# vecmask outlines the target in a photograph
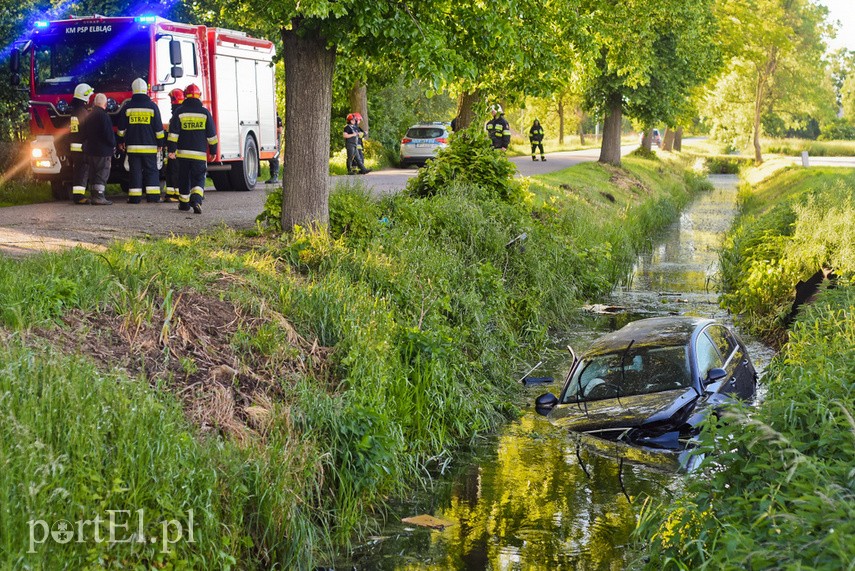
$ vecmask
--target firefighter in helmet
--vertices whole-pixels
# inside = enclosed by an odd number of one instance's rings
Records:
[[[529,132],[529,136],[531,147],[531,155],[532,161],[536,161],[536,151],[539,149],[541,161],[546,161],[543,144],[544,130],[538,119],[535,118]]]
[[[490,109],[492,115],[492,119],[485,126],[492,143],[493,149],[507,150],[510,144],[511,133],[509,124],[505,118],[502,107],[498,104],[493,104]]]
[[[87,186],[89,170],[87,161],[85,159],[83,150],[84,134],[82,128],[83,123],[88,114],[87,106],[94,90],[89,84],[81,83],[76,86],[70,108],[71,115],[69,131],[70,155],[72,167],[72,199],[75,204],[85,204],[89,202],[85,195]]]
[[[157,161],[158,154],[163,146],[165,137],[160,111],[147,94],[148,86],[145,80],[138,78],[132,82],[133,95],[119,116],[117,134],[119,138],[119,146],[127,152],[130,179],[128,203],[136,204],[142,202],[143,188],[148,202],[160,202],[160,182]]]
[[[165,167],[166,175],[166,188],[164,202],[179,202],[178,179],[179,181],[178,163],[177,159],[169,159],[167,155]],[[179,108],[185,100],[184,90],[175,87],[169,94],[172,110],[172,118],[176,115]]]
[[[360,149],[361,144],[360,139],[360,129],[357,124],[357,120],[358,114],[351,113],[347,115],[347,124],[344,129],[343,134],[345,141],[345,145],[347,156],[347,168],[348,174],[366,174],[371,171],[365,168]]]
[[[358,137],[357,148],[361,162],[364,166],[365,158],[363,141],[367,136],[367,132],[362,128],[361,123],[364,121],[360,113],[354,113],[355,124],[358,131]],[[366,174],[371,171],[366,168],[362,174]]]
[[[191,83],[184,91],[185,101],[170,121],[168,143],[169,159],[177,159],[179,167],[179,210],[186,211],[192,209],[197,214],[201,214],[208,159],[217,155],[218,139],[212,115],[202,104],[200,87]]]

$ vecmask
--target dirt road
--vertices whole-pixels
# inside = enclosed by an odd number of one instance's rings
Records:
[[[0,208],[0,253],[17,256],[40,251],[62,249],[77,246],[101,249],[114,240],[132,237],[139,238],[175,235],[193,235],[221,225],[242,229],[254,227],[256,216],[262,211],[267,192],[261,189],[251,192],[219,192],[207,189],[202,215],[178,211],[176,204],[126,204],[122,198],[117,198],[112,206],[96,207],[59,202]],[[358,180],[378,195],[393,193],[403,189],[408,179],[416,175],[417,168],[404,169],[388,169],[356,177],[330,177],[330,186]],[[529,157],[513,157],[521,176],[530,176],[559,170],[582,162],[596,160],[600,149],[588,150],[549,154],[546,162],[532,162]],[[634,147],[625,147],[627,152]]]

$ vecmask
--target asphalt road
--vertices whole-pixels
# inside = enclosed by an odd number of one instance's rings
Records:
[[[111,206],[98,207],[59,202],[0,208],[0,253],[17,256],[39,251],[63,249],[76,246],[101,249],[114,240],[128,238],[162,237],[172,235],[195,235],[205,230],[222,225],[240,229],[254,227],[256,217],[263,209],[266,193],[262,188],[252,192],[218,192],[210,188],[206,193],[203,213],[199,215],[178,211],[176,203],[130,205],[119,199]],[[584,162],[598,160],[599,149],[548,154],[546,162],[534,162],[528,157],[512,157],[521,176],[529,176],[556,171]],[[408,179],[416,175],[417,169],[413,167],[408,169],[389,169],[373,172],[367,175],[330,177],[331,187],[346,180],[358,180],[378,195],[393,193],[403,188]],[[855,159],[831,159],[811,158],[811,165],[855,166]],[[622,147],[624,153],[631,151],[635,146]]]

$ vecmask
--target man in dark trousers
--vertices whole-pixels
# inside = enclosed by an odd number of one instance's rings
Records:
[[[534,119],[533,124],[529,132],[529,136],[531,147],[531,157],[533,161],[537,160],[535,151],[539,149],[541,161],[546,161],[544,153],[544,148],[542,143],[544,136],[544,131],[538,119]]]
[[[366,174],[371,171],[365,168],[359,149],[360,143],[360,129],[357,124],[357,114],[352,113],[347,115],[347,124],[344,129],[343,134],[345,141],[345,145],[347,156],[347,170],[349,175],[354,174]]]
[[[501,105],[496,104],[491,106],[490,110],[493,118],[486,124],[486,129],[491,140],[494,149],[499,149],[506,151],[510,144],[511,133],[509,124],[504,117],[504,113]]]
[[[87,204],[88,200],[85,195],[88,179],[88,165],[84,155],[83,146],[84,135],[82,131],[82,125],[86,119],[89,112],[87,107],[91,96],[94,91],[90,84],[82,83],[76,86],[70,108],[71,113],[69,130],[70,156],[72,167],[72,199],[75,204]]]
[[[192,209],[197,214],[201,214],[208,159],[217,155],[218,139],[212,115],[202,104],[200,87],[191,83],[185,90],[185,101],[170,121],[168,141],[168,159],[177,159],[179,167],[179,210],[186,211]]]
[[[115,150],[115,139],[112,122],[106,111],[107,99],[106,94],[99,93],[95,96],[93,108],[83,124],[82,129],[84,135],[83,150],[89,167],[89,181],[91,189],[90,205],[110,205],[113,203],[105,198],[106,184],[110,174],[112,157]]]
[[[283,130],[283,125],[278,112],[276,115],[276,130],[278,147],[275,155],[269,159],[270,179],[266,181],[266,184],[274,184],[279,183],[280,156],[281,142],[281,137]]]
[[[164,202],[179,202],[178,180],[179,176],[177,159],[167,159],[165,167],[166,175],[166,190]],[[179,107],[183,104],[185,98],[183,90],[179,88],[174,88],[169,94],[171,102],[171,116],[175,116]]]
[[[136,204],[141,203],[144,185],[147,202],[160,202],[160,182],[157,161],[158,154],[163,146],[165,137],[160,111],[147,94],[148,86],[144,79],[138,78],[132,82],[133,95],[119,116],[118,127],[119,146],[127,152],[130,179],[128,203]]]

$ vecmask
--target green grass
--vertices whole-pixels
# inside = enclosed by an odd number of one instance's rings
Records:
[[[9,180],[9,181],[0,182],[0,207],[14,206],[41,203],[53,201],[51,190],[49,183],[28,181]]]
[[[779,140],[763,140],[761,147],[764,153],[778,154],[792,156],[800,156],[803,151],[807,151],[810,156],[831,156],[835,157],[840,156],[855,156],[855,141],[816,141],[800,139],[781,139]]]
[[[584,301],[597,298],[623,279],[650,232],[672,220],[692,194],[705,186],[681,164],[630,157],[622,170],[586,164],[528,182],[510,179],[506,198],[495,194],[493,185],[451,184],[425,199],[402,194],[376,201],[357,185],[347,185],[330,196],[331,231],[245,235],[225,230],[197,237],[116,243],[102,254],[79,250],[15,260],[0,259],[0,317],[7,339],[0,352],[6,370],[0,395],[15,395],[11,416],[0,416],[4,439],[0,461],[16,466],[10,476],[0,475],[1,516],[0,567],[25,564],[38,568],[163,564],[153,547],[141,553],[124,544],[111,546],[107,563],[97,563],[105,550],[89,544],[33,555],[25,553],[26,522],[46,510],[49,518],[95,514],[105,509],[145,509],[172,519],[193,508],[206,535],[205,543],[176,543],[169,562],[193,568],[306,568],[372,529],[371,514],[382,515],[384,501],[411,486],[465,443],[516,415],[517,378],[525,363],[545,349],[548,330]],[[244,379],[260,377],[266,422],[250,424],[241,439],[227,430],[201,432],[191,406],[176,397],[185,377],[202,374],[211,366],[192,352],[177,357],[164,346],[157,363],[172,363],[170,376],[141,380],[101,362],[66,357],[44,348],[53,332],[70,328],[69,315],[114,316],[127,334],[149,328],[169,336],[180,327],[171,316],[179,295],[194,290],[237,305],[242,315],[234,335],[220,340],[212,330],[193,343],[235,351],[234,367],[248,376],[234,379],[233,389],[250,393],[256,389]],[[95,460],[41,472],[45,489],[69,491],[33,504],[22,485],[27,470],[59,457]],[[38,444],[17,448],[17,430],[50,443],[49,458]],[[82,342],[97,331],[71,328]],[[51,391],[62,392],[62,398],[38,399]],[[73,437],[60,435],[61,427],[73,427]],[[510,242],[525,233],[524,243]]]
[[[747,330],[774,341],[782,337],[783,319],[787,314],[793,301],[796,283],[809,277],[823,267],[832,268],[839,275],[855,274],[855,242],[851,239],[855,231],[855,174],[849,169],[815,168],[810,170],[791,168],[779,172],[754,188],[746,186],[740,191],[741,213],[725,240],[725,247],[721,257],[721,274],[722,306],[740,316]]]

